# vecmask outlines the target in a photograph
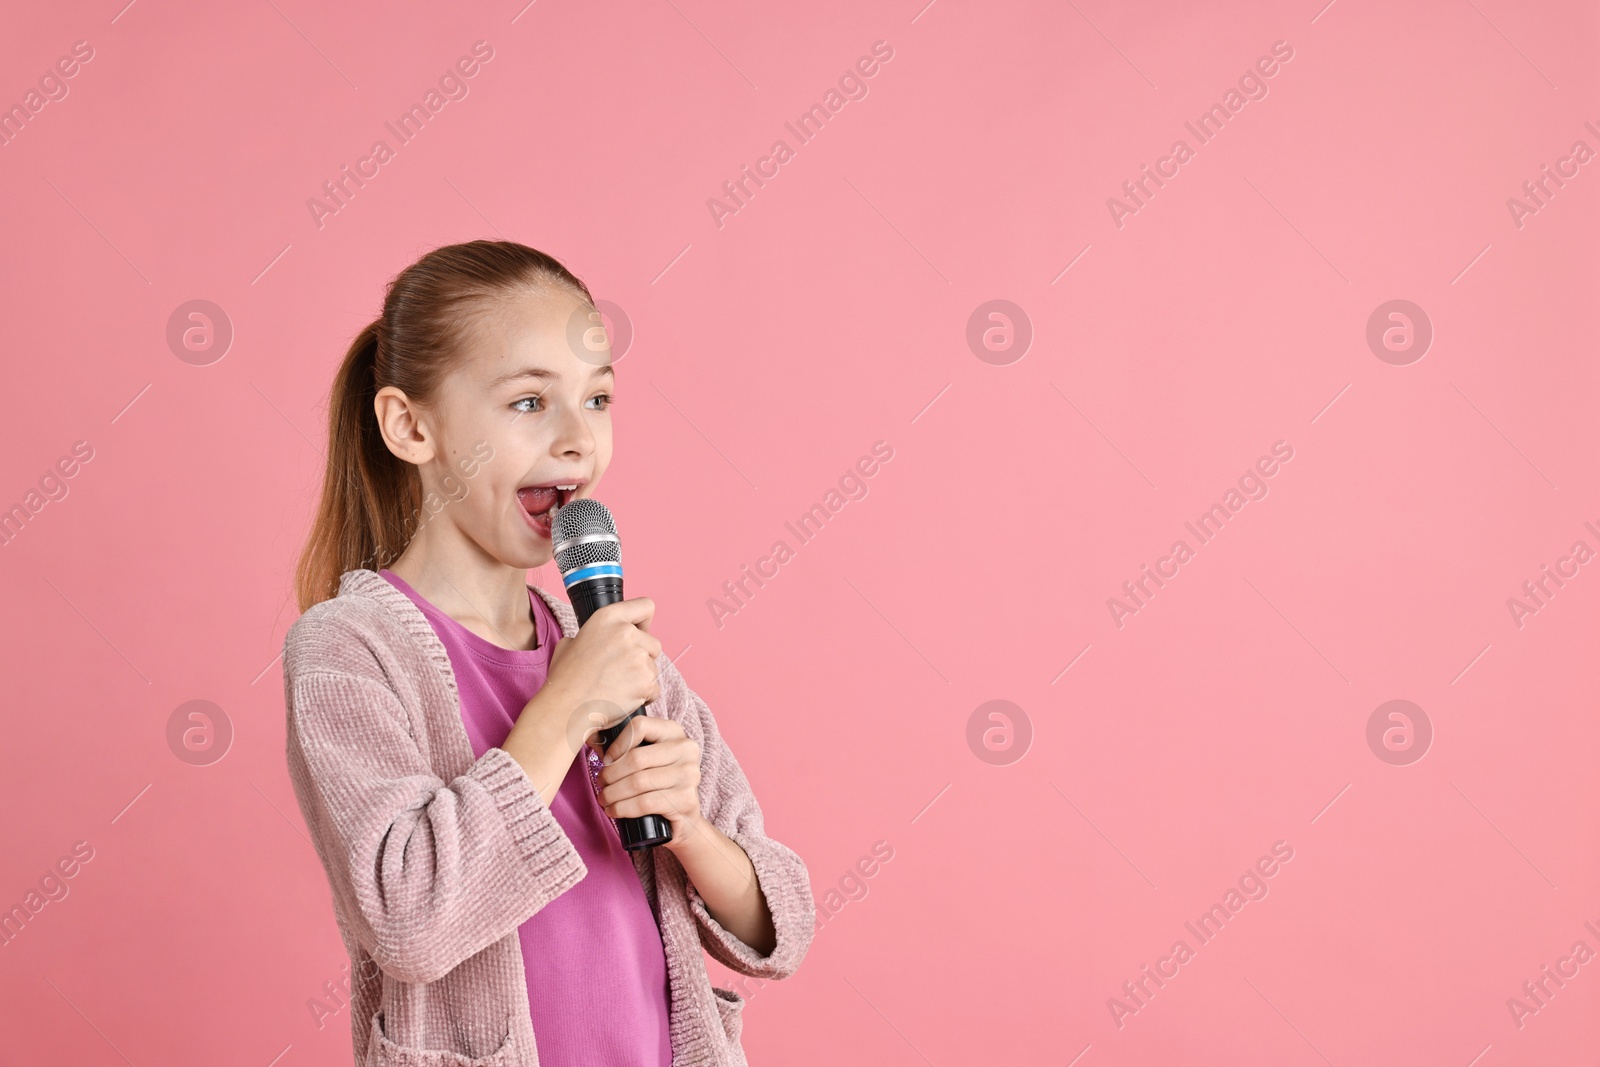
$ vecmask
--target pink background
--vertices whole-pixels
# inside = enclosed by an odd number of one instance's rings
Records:
[[[1592,161],[1519,227],[1505,202],[1600,124],[1594,8],[1574,3],[1109,4],[714,4],[216,4],[112,3],[13,6],[0,42],[0,103],[17,102],[76,40],[95,55],[0,153],[7,240],[0,506],[18,505],[78,440],[94,455],[0,552],[6,699],[0,907],[17,905],[79,840],[94,856],[0,953],[1,1063],[348,1064],[349,1019],[326,989],[347,963],[285,768],[280,646],[295,613],[288,583],[320,482],[330,375],[394,273],[437,244],[501,235],[556,254],[632,321],[635,339],[618,363],[617,454],[605,495],[627,539],[628,590],[657,600],[656,632],[715,712],[762,800],[770,832],[802,853],[828,920],[793,980],[747,989],[745,1044],[753,1064],[1573,1064],[1600,1045],[1600,959],[1518,1025],[1506,1001],[1600,927],[1600,729],[1595,714],[1600,564],[1588,563],[1519,628],[1506,602],[1581,539],[1599,551],[1593,319],[1600,178]],[[480,39],[495,57],[321,229],[305,204]],[[1294,457],[1120,629],[1107,606],[1279,441]],[[168,317],[194,298],[219,304],[236,334],[223,358],[192,366],[167,346]],[[1421,306],[1435,334],[1423,358],[1394,366],[1367,347],[1368,316],[1396,298]],[[1009,365],[981,361],[965,340],[974,309],[996,298],[1021,306],[1034,341]],[[1434,733],[1423,759],[1395,766],[1367,745],[1368,718],[1395,698],[1420,706]],[[191,766],[168,744],[167,721],[191,699],[217,704],[234,733],[222,759]],[[881,439],[895,455],[809,545],[784,531]],[[1209,145],[1184,130],[1279,40],[1294,54]],[[894,54],[809,145],[785,129],[881,39]],[[1017,704],[1033,735],[1022,758],[997,766],[968,743],[969,718],[991,699]],[[1185,930],[1280,840],[1294,854],[1209,945]],[[1196,155],[1119,229],[1106,202],[1182,137]],[[719,628],[706,603],[781,537],[797,555]],[[706,203],[782,137],[796,155],[720,229]],[[1119,1028],[1107,1003],[1182,937],[1195,956]],[[882,840],[894,856],[863,880],[850,872]]]

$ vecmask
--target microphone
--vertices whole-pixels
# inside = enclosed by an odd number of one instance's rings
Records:
[[[580,627],[601,607],[623,600],[623,572],[620,560],[620,542],[612,516],[605,506],[594,499],[578,498],[557,509],[552,531],[554,557]],[[650,814],[615,820],[625,850],[634,851],[654,847],[671,840],[671,823],[662,815]],[[597,737],[606,749],[634,717],[646,713],[642,705],[615,724],[599,731]]]

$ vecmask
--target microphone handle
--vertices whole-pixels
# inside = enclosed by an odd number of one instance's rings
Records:
[[[598,608],[624,599],[622,578],[618,576],[602,576],[577,583],[567,591],[580,628]],[[644,816],[615,819],[624,849],[631,852],[654,847],[672,840],[671,822],[660,814],[649,814]],[[597,736],[604,748],[608,748],[635,716],[646,714],[642,705],[617,723],[598,731]]]

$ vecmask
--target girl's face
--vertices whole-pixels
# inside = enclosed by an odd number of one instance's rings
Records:
[[[462,548],[518,569],[536,568],[552,559],[551,529],[555,508],[575,497],[592,496],[611,458],[613,441],[609,407],[614,380],[609,345],[598,318],[580,296],[559,288],[510,298],[471,325],[462,358],[442,382],[434,402],[418,416],[418,430],[434,447],[415,452],[430,458],[419,463],[425,494],[435,494],[433,515],[425,503],[420,523]]]

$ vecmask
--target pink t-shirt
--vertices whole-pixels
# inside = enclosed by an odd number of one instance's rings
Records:
[[[661,934],[629,854],[623,849],[614,824],[597,802],[587,763],[593,752],[587,745],[575,759],[549,808],[588,868],[584,878],[524,921],[518,929],[540,1062],[547,1067],[579,1067],[583,1065],[670,1067],[669,988]],[[428,619],[445,648],[456,676],[465,728],[476,757],[503,743],[526,703],[546,681],[553,646],[561,636],[560,624],[531,586],[528,592],[539,646],[532,650],[509,650],[480,637],[435,607],[390,570],[379,573],[408,596]]]

